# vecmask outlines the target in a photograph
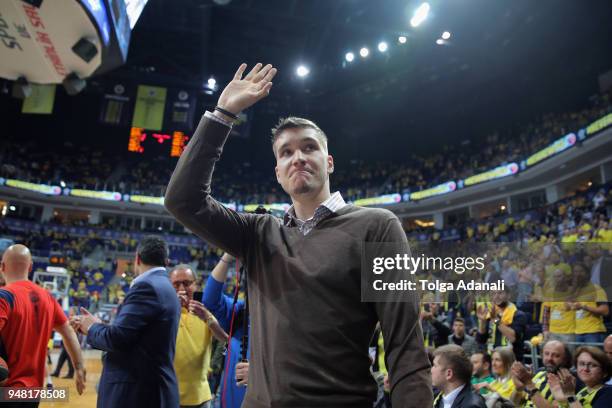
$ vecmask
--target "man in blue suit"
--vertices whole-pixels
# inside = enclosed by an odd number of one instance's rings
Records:
[[[175,408],[179,406],[179,394],[173,363],[175,352],[175,344],[180,316],[180,304],[175,291],[170,282],[166,268],[169,252],[167,244],[159,237],[149,236],[142,239],[138,246],[134,264],[135,278],[112,324],[107,326],[86,310],[81,308],[83,314],[72,319],[73,327],[87,335],[87,342],[93,347],[107,352],[99,385],[98,408],[134,407],[154,407]]]

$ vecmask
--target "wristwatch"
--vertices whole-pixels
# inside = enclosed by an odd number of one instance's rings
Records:
[[[576,402],[577,400],[575,395],[569,395],[571,396],[567,396],[567,402],[570,404]]]
[[[538,388],[534,387],[535,388],[527,389],[526,390],[527,394],[530,399],[539,391]]]

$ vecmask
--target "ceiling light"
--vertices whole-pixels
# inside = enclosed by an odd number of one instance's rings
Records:
[[[425,2],[420,5],[415,11],[414,15],[410,21],[410,23],[412,27],[416,27],[420,25],[427,17],[430,9],[430,5],[429,4]]]
[[[306,66],[302,65],[300,65],[296,70],[296,74],[300,77],[304,77],[308,75],[310,71]]]

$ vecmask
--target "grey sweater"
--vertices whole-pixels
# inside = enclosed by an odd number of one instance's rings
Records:
[[[369,303],[361,302],[361,257],[364,242],[399,242],[407,245],[406,237],[396,216],[387,210],[362,208],[348,205],[319,223],[306,237],[294,227],[287,227],[271,215],[242,214],[228,209],[212,198],[210,185],[215,164],[219,159],[230,129],[203,116],[193,137],[184,151],[170,180],[165,199],[166,208],[184,225],[201,238],[241,259],[248,272],[249,305],[251,322],[251,356],[248,388],[243,407],[251,408],[278,407],[371,407],[376,395],[376,384],[369,371],[368,345],[376,323],[380,320],[385,342],[386,364],[390,374],[392,402],[394,407],[432,407],[432,396],[429,363],[424,348],[416,295],[410,302]]]

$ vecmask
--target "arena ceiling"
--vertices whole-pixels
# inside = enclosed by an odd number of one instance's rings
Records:
[[[223,85],[240,63],[270,62],[279,68],[272,95],[257,107],[253,133],[266,133],[278,116],[293,113],[316,119],[330,134],[331,147],[341,147],[345,158],[397,158],[410,151],[436,149],[441,144],[482,137],[493,130],[531,121],[544,112],[573,110],[585,106],[589,96],[598,92],[597,76],[612,69],[612,7],[608,0],[432,0],[429,16],[421,26],[414,28],[408,22],[421,0],[150,0],[133,30],[127,65],[90,81],[87,92],[95,92],[97,81],[130,80],[170,86],[175,85],[203,88],[210,75]],[[298,79],[294,70],[301,62],[310,68],[310,76]],[[446,45],[435,44],[443,31],[450,31],[452,36]],[[362,46],[369,46],[370,56],[363,60],[357,53]],[[376,51],[376,45],[383,40],[389,43],[386,54]],[[357,54],[354,63],[348,63],[343,59],[348,50]],[[405,44],[399,45],[396,38],[401,35],[408,37]]]

